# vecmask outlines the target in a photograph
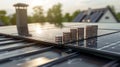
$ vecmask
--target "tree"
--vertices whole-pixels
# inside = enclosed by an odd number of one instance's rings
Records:
[[[62,13],[61,6],[63,6],[59,3],[55,5],[53,5],[53,7],[48,10],[47,15],[47,21],[56,25],[60,25],[62,22]]]
[[[73,20],[80,12],[80,10],[76,10],[72,15],[71,18],[72,16],[71,20]]]
[[[5,25],[9,25],[10,23],[9,22],[10,20],[8,16],[6,16],[6,11],[4,10],[0,10],[0,19]]]
[[[115,15],[120,22],[120,12],[116,13],[115,8],[113,5],[109,5],[106,7],[110,8]]]
[[[16,13],[15,13],[11,16],[10,21],[11,25],[16,25]]]
[[[32,17],[30,16],[28,16],[28,23],[35,23],[32,21]]]
[[[113,13],[117,14],[116,13],[115,8],[113,5],[108,5],[107,7],[111,9]]]
[[[4,10],[0,10],[0,16],[5,16],[6,15],[6,11]]]
[[[119,21],[120,21],[120,13],[119,11],[116,15]]]
[[[49,9],[47,13],[47,18],[46,16],[47,22],[52,23],[54,22],[54,17],[52,13],[52,9]]]
[[[32,9],[34,10],[33,19],[32,17],[33,22],[37,22],[44,23],[45,21],[45,17],[43,13],[44,10],[43,10],[41,6],[36,6]]]
[[[64,22],[71,22],[71,18],[70,13],[66,13],[63,19]]]

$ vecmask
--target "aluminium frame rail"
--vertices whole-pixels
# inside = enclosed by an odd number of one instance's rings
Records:
[[[16,55],[14,56],[2,58],[0,60],[0,64],[3,63],[12,61],[16,59],[16,58],[19,59],[21,58],[30,56],[34,54],[34,55],[40,53],[44,53],[42,52],[48,51],[54,47],[48,47],[46,48],[45,48],[38,50],[33,51],[21,54]]]

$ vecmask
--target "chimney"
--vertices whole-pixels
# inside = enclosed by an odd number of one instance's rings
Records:
[[[28,5],[23,3],[16,3],[18,4],[14,4],[14,6],[16,10],[16,21],[18,33],[20,36],[30,36],[28,29],[27,22],[27,9]]]
[[[87,15],[90,15],[92,11],[91,7],[90,9],[89,7],[88,10]]]

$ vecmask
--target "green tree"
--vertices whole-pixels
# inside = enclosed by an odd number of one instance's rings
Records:
[[[0,16],[5,16],[6,15],[6,11],[4,10],[0,10]]]
[[[77,10],[74,12],[73,13],[71,17],[71,21],[72,20],[80,13],[80,10]]]
[[[9,25],[10,23],[9,22],[10,20],[8,16],[6,16],[6,11],[4,10],[0,10],[0,19],[5,25]]]
[[[56,25],[61,25],[62,23],[62,13],[61,6],[63,6],[59,3],[55,5],[53,5],[53,7],[48,10],[47,15],[47,21]]]
[[[33,19],[32,17],[33,22],[37,22],[44,23],[45,21],[45,17],[43,13],[44,9],[43,11],[42,6],[36,6],[32,9],[34,10]]]
[[[113,13],[117,14],[116,13],[115,8],[113,5],[108,5],[107,7],[111,9]]]
[[[32,20],[32,16],[28,16],[28,23],[34,23]]]
[[[66,22],[71,22],[72,18],[71,19],[70,13],[66,13],[64,16],[63,21]]]
[[[16,25],[16,13],[15,13],[11,16],[10,21],[11,25]]]
[[[113,5],[109,5],[106,7],[110,8],[115,15],[120,22],[120,12],[117,13],[115,10],[115,7]]]
[[[49,9],[47,13],[47,18],[46,16],[47,22],[52,23],[53,23],[54,19],[52,12],[52,9]]]
[[[119,21],[120,21],[120,13],[119,11],[116,15]]]

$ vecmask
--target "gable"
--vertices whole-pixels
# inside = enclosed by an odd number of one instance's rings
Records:
[[[108,11],[100,18],[98,22],[103,23],[117,23],[117,21],[114,16],[111,12],[110,10],[106,10]]]

